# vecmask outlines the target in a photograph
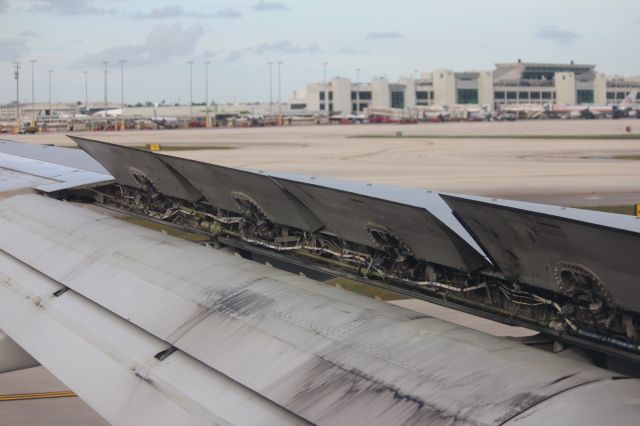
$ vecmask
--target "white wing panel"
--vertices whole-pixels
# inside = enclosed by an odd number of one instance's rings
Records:
[[[499,423],[544,400],[583,384],[610,378],[609,372],[457,326],[333,288],[178,239],[112,219],[81,208],[36,196],[19,196],[0,202],[0,234],[10,236],[12,244],[0,239],[0,249],[152,334],[281,406],[314,423],[325,424],[418,424],[446,422]]]
[[[156,338],[72,291],[68,291],[58,297],[53,294],[64,287],[4,253],[0,253],[0,327],[51,371],[109,422],[119,425],[188,425],[235,424],[254,425],[258,419],[261,424],[275,425],[304,424],[304,422],[277,406],[179,351],[160,361],[153,356],[168,348],[168,344]]]

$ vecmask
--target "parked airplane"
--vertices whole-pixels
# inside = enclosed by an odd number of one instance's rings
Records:
[[[617,118],[625,116],[632,110],[631,105],[635,104],[636,102],[637,91],[632,91],[617,105],[559,105],[555,104],[548,107],[547,109],[547,113],[555,115],[559,115],[572,118],[598,118],[604,116],[610,116],[613,118]]]
[[[158,125],[159,127],[164,128],[175,128],[179,127],[180,123],[178,119],[175,117],[161,117],[155,116],[150,119],[150,120]]]

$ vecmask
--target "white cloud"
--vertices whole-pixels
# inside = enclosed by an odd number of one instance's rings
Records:
[[[291,54],[314,53],[321,52],[321,49],[316,45],[301,46],[295,45],[289,41],[284,40],[273,43],[263,43],[253,47],[237,50],[230,53],[225,60],[225,62],[234,62],[248,55],[261,55],[269,53]]]
[[[239,11],[235,9],[230,8],[226,8],[218,11],[213,15],[213,17],[222,18],[238,18],[242,17],[242,13]]]
[[[262,0],[255,4],[252,8],[259,11],[268,11],[287,10],[290,8],[285,4],[278,1],[268,1]]]
[[[211,14],[186,11],[182,6],[176,5],[169,5],[162,7],[153,9],[148,12],[139,12],[134,14],[132,18],[139,19],[159,19],[184,17],[205,18],[238,18],[242,16],[241,12],[235,9],[229,8],[225,8]]]
[[[546,26],[537,31],[536,37],[545,40],[550,40],[555,42],[561,45],[569,45],[575,43],[581,36],[581,35],[567,30],[563,30],[552,26]]]
[[[154,27],[149,33],[144,43],[136,45],[125,45],[112,47],[99,52],[86,55],[77,62],[81,65],[95,64],[105,60],[110,62],[125,58],[131,65],[145,65],[165,62],[174,57],[186,57],[192,54],[199,39],[204,33],[202,26],[196,25],[184,28],[178,24],[168,25],[162,24]]]
[[[371,32],[366,35],[366,39],[371,40],[379,40],[396,39],[400,39],[405,37],[402,33],[395,31],[386,31],[384,32]]]
[[[347,46],[340,49],[339,53],[347,55],[359,55],[368,54],[372,52],[368,49],[359,47]]]
[[[0,60],[8,60],[10,61],[20,59],[27,51],[27,47],[26,40],[22,38],[13,37],[11,38],[0,38]]]
[[[31,0],[31,10],[39,12],[52,12],[63,15],[111,15],[116,13],[114,8],[105,9],[101,7],[105,2],[104,1],[88,0]]]

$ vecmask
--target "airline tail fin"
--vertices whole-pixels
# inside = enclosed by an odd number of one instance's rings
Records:
[[[636,90],[629,93],[620,104],[619,107],[621,108],[625,108],[637,102],[636,100],[638,92],[637,90]]]

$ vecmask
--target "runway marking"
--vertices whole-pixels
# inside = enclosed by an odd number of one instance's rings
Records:
[[[31,400],[36,399],[58,398],[69,397],[74,397],[78,396],[72,391],[52,391],[54,392],[30,393],[22,394],[18,394],[0,395],[0,402],[3,401]]]

